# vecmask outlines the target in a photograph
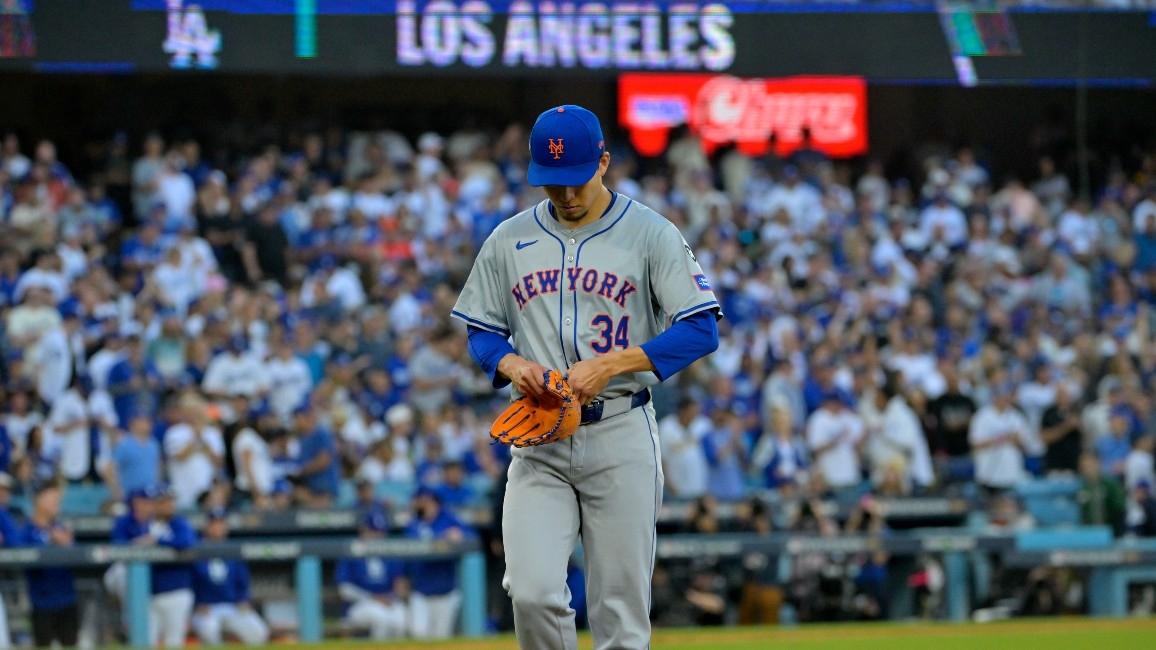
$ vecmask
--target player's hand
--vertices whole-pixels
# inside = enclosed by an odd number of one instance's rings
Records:
[[[612,368],[606,357],[596,357],[580,361],[569,368],[567,379],[575,396],[581,404],[585,405],[594,400],[606,387],[609,381],[614,375]]]
[[[506,355],[499,363],[498,371],[510,380],[519,393],[537,400],[541,399],[546,393],[544,382],[544,377],[549,370],[542,365],[511,353]]]

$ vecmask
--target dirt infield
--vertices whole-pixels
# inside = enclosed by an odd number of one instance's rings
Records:
[[[1156,619],[1103,620],[1068,618],[1019,620],[988,624],[944,624],[901,623],[816,625],[788,628],[769,627],[712,629],[696,628],[656,631],[653,642],[654,649],[675,648],[687,650],[759,650],[767,648],[832,648],[898,650],[929,648],[936,650],[983,650],[1007,648],[1017,650],[1127,650],[1156,647]],[[460,639],[444,642],[386,644],[380,647],[400,650],[518,650],[513,637],[503,636],[473,641]],[[366,648],[365,642],[339,642],[317,646],[328,650]],[[579,648],[590,648],[589,635],[583,635]],[[1046,641],[1045,647],[1033,648],[1029,645],[1033,640]]]

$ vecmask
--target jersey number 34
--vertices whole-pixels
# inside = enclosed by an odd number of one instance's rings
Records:
[[[591,325],[600,329],[599,335],[600,339],[591,343],[592,350],[600,354],[604,354],[615,348],[625,349],[629,347],[629,316],[623,316],[616,325],[611,317],[606,314],[598,314],[591,320]]]

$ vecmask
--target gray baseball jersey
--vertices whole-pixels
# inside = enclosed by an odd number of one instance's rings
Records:
[[[646,342],[664,331],[671,323],[695,313],[720,308],[709,282],[678,229],[661,215],[624,196],[616,194],[604,217],[573,231],[563,227],[549,214],[546,200],[500,224],[483,245],[452,314],[470,325],[513,337],[513,345],[520,355],[549,367],[564,369],[582,359]],[[658,380],[650,372],[614,378],[600,397],[609,398],[636,392]]]
[[[513,602],[516,634],[523,650],[576,650],[577,639],[566,579],[567,562],[580,535],[585,550],[588,612],[595,650],[650,648],[650,583],[656,546],[655,528],[662,495],[663,476],[653,406],[648,404],[579,428],[573,437],[562,442],[513,450],[503,510],[503,536],[506,558],[505,586]],[[503,222],[484,243],[452,314],[468,324],[510,337],[518,354],[549,368],[565,369],[583,359],[648,342],[680,318],[719,307],[709,282],[677,228],[662,216],[624,196],[616,195],[602,218],[578,229],[566,229],[552,217],[547,200]],[[605,400],[637,393],[658,380],[651,372],[614,377],[599,398]]]

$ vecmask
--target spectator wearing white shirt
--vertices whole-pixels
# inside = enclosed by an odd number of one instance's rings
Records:
[[[856,193],[861,197],[867,197],[871,211],[881,212],[887,208],[890,202],[890,187],[884,173],[883,163],[877,159],[869,161],[866,173],[860,177],[856,186]]]
[[[666,416],[659,423],[658,429],[666,488],[671,497],[679,499],[695,499],[706,494],[708,486],[709,466],[702,442],[710,427],[710,422],[701,415],[701,408],[697,401],[685,397],[679,402],[677,412]]]
[[[312,390],[314,382],[309,366],[295,354],[291,341],[286,338],[278,343],[274,356],[265,363],[270,389],[269,406],[283,423],[287,423],[294,409],[302,403]]]
[[[181,248],[173,247],[168,250],[162,263],[158,264],[153,270],[150,277],[152,282],[156,287],[164,304],[175,309],[179,314],[185,314],[190,303],[200,295],[202,289],[195,281],[195,277],[190,275],[188,268],[182,259]]]
[[[14,293],[16,301],[21,301],[30,289],[37,288],[48,290],[52,294],[53,303],[57,304],[65,300],[69,293],[69,282],[67,277],[62,271],[62,261],[54,250],[43,250],[35,255],[35,262],[33,266],[22,274],[17,282]]]
[[[878,427],[871,434],[868,444],[868,457],[871,462],[871,472],[873,483],[881,485],[887,466],[902,467],[904,472],[902,479],[906,487],[914,486],[923,489],[931,487],[936,482],[926,437],[918,417],[907,401],[898,384],[896,376],[891,375],[874,397],[876,407],[882,409]],[[898,458],[902,464],[893,463]]]
[[[1069,207],[1060,217],[1058,227],[1058,235],[1060,240],[1075,257],[1085,258],[1098,250],[1100,230],[1096,220],[1090,213],[1090,206],[1086,200],[1077,198],[1070,203]]]
[[[28,368],[35,376],[38,395],[47,403],[51,405],[73,380],[75,363],[69,339],[69,330],[63,326],[49,329],[42,332],[27,355]],[[75,321],[71,321],[73,329],[75,332]]]
[[[328,255],[320,258],[318,271],[307,278],[301,287],[301,302],[304,307],[333,307],[346,312],[355,310],[365,305],[367,298],[362,284],[356,273],[346,267],[338,267],[334,258]]]
[[[205,372],[202,387],[206,394],[211,398],[229,397],[237,395],[242,395],[252,398],[263,396],[269,389],[269,377],[265,366],[261,360],[246,352],[246,342],[243,336],[234,336],[229,339],[228,349],[211,360]]]
[[[414,352],[409,364],[411,379],[410,392],[412,405],[423,413],[430,414],[440,411],[452,401],[454,388],[458,385],[463,371],[457,360],[461,355],[462,339],[451,327],[441,326],[431,334],[429,342]]]
[[[982,486],[992,491],[1008,490],[1026,478],[1023,451],[1032,441],[1030,427],[1024,416],[1013,406],[1014,386],[1006,380],[1006,374],[1000,371],[992,378],[993,396],[992,403],[979,409],[971,421],[969,432],[969,441],[973,451],[976,481]]]
[[[59,450],[59,469],[62,476],[71,481],[78,481],[87,477],[92,467],[92,449],[90,432],[91,416],[88,399],[79,377],[73,380],[70,387],[55,400],[44,427],[44,444],[46,448]]]
[[[802,379],[790,359],[777,357],[772,361],[771,370],[762,387],[762,412],[768,415],[763,428],[772,429],[775,407],[784,408],[795,431],[801,431],[805,423],[806,413],[806,405],[802,388]]]
[[[165,232],[174,232],[194,221],[193,211],[196,200],[196,189],[192,179],[183,171],[184,159],[178,152],[174,151],[166,156],[161,170],[157,177],[157,197],[165,212]]]
[[[355,474],[356,479],[369,482],[376,485],[382,482],[388,482],[407,483],[415,480],[415,469],[409,458],[396,452],[393,441],[389,439],[383,439],[375,442],[370,448],[368,453],[358,467]]]
[[[1044,411],[1056,401],[1057,383],[1053,377],[1053,371],[1047,362],[1041,359],[1036,361],[1036,366],[1033,373],[1033,379],[1020,385],[1015,397],[1016,403],[1022,411],[1033,431],[1039,431]],[[1034,455],[1042,454],[1044,449],[1034,446],[1027,451]]]
[[[968,237],[968,227],[966,218],[963,212],[948,200],[947,194],[943,191],[939,191],[934,197],[934,201],[923,210],[920,215],[920,231],[925,240],[932,244],[939,242],[951,248],[966,245]]]
[[[1133,444],[1132,450],[1125,460],[1124,474],[1125,478],[1125,485],[1128,490],[1133,490],[1140,484],[1145,482],[1149,485],[1156,484],[1156,470],[1154,466],[1153,450],[1156,445],[1156,436],[1149,434],[1137,438]]]
[[[272,456],[266,437],[254,426],[247,426],[238,431],[233,439],[231,447],[235,466],[235,486],[238,491],[248,495],[256,509],[263,510],[270,509],[273,505],[272,496],[274,489],[275,474]]]
[[[797,168],[788,164],[783,169],[782,182],[776,185],[752,206],[755,213],[765,219],[783,207],[790,215],[794,230],[806,234],[812,234],[824,220],[825,214],[822,205],[822,196],[814,187],[802,181]]]
[[[1156,183],[1150,183],[1145,189],[1145,198],[1134,206],[1132,213],[1133,225],[1133,229],[1135,233],[1142,233],[1147,232],[1149,222],[1156,219]]]
[[[4,412],[0,419],[0,423],[5,429],[13,447],[12,451],[14,459],[22,457],[27,449],[30,433],[44,423],[44,414],[37,410],[32,408],[32,399],[30,393],[24,390],[17,390],[8,393],[7,404],[3,405]]]
[[[865,428],[861,417],[850,411],[842,394],[834,389],[823,394],[820,408],[813,413],[807,421],[806,438],[814,463],[815,470],[823,479],[826,485],[837,491],[845,491],[857,487],[861,481],[860,450],[865,438]]]
[[[225,449],[223,436],[220,429],[211,425],[207,412],[208,404],[194,393],[182,397],[180,405],[181,421],[172,426],[165,432],[163,445],[167,462],[168,473],[175,495],[177,507],[181,509],[189,509],[197,506],[198,499],[211,489],[223,465]]]

